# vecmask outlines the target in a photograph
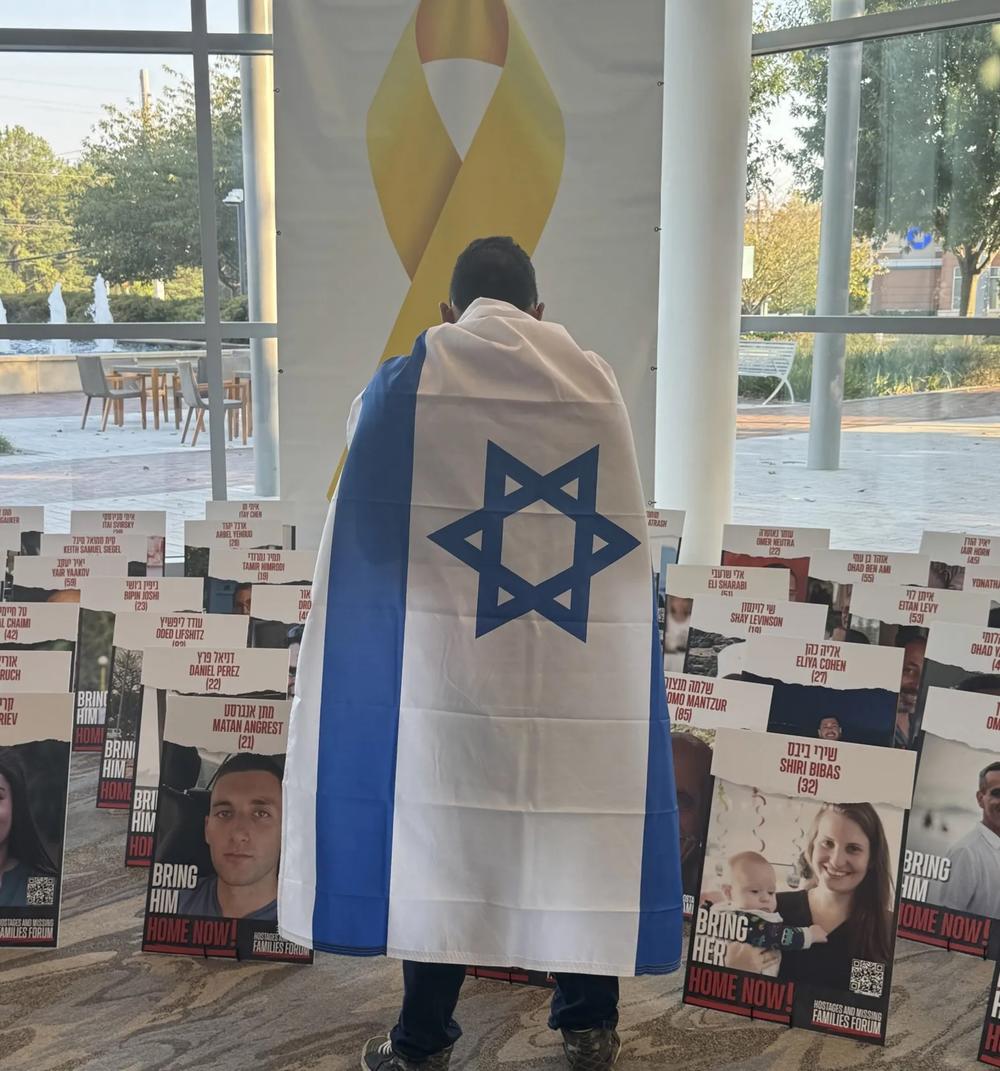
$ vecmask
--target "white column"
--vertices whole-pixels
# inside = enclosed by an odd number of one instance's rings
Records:
[[[655,499],[658,506],[687,512],[681,561],[708,564],[719,562],[722,527],[731,516],[736,428],[737,365],[740,324],[751,52],[751,0],[666,0],[665,34],[660,283],[657,377]]]
[[[277,322],[276,278],[276,234],[274,184],[274,94],[272,61],[270,57],[244,56],[241,60],[244,194],[248,295],[248,316],[251,321]],[[279,493],[278,462],[278,358],[277,339],[251,339],[250,347],[253,382],[253,420],[256,494],[272,498]],[[240,0],[240,32],[271,33],[271,0]]]

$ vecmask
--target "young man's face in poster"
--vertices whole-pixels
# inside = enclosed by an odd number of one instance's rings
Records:
[[[221,884],[237,887],[243,887],[266,883],[272,884],[276,896],[281,834],[281,783],[274,774],[261,770],[250,770],[226,774],[218,780],[213,789],[209,814],[205,821],[205,839],[210,851],[213,866]]]

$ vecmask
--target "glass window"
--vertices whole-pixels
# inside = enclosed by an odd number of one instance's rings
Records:
[[[190,13],[190,0],[37,0],[28,4],[21,0],[0,0],[0,26],[13,28],[187,31],[191,30]]]
[[[853,213],[831,201],[825,240],[842,247],[850,240],[850,275],[845,281],[850,301],[843,311],[860,314],[981,315],[994,303],[989,278],[994,262],[1000,262],[1000,203],[995,194],[1000,177],[1000,25],[986,24],[757,59],[754,64],[746,245],[754,246],[753,277],[744,281],[744,312],[813,313],[817,305],[817,281],[824,196],[856,157]],[[829,144],[827,126],[839,110],[828,106],[828,80],[832,76],[845,103],[858,100],[859,123],[830,127],[835,159],[824,159]]]
[[[783,29],[830,21],[832,6],[836,0],[753,0],[755,31]],[[931,5],[940,0],[868,0],[861,4],[865,14],[873,14]]]
[[[761,404],[778,383],[775,379],[741,378],[734,521],[831,527],[834,546],[915,551],[921,529],[978,531],[996,524],[984,511],[989,500],[989,482],[1000,465],[1000,423],[997,416],[1000,393],[1000,338],[859,334],[846,336],[845,397],[840,471],[825,472],[807,469],[812,358],[816,335],[746,337],[796,342],[796,357],[789,380],[799,405]]]

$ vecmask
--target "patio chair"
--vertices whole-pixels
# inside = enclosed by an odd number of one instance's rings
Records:
[[[195,361],[177,361],[182,398],[189,408],[182,435],[182,444],[186,439],[193,413],[198,413],[191,445],[195,446],[200,432],[204,427],[204,417],[209,408],[208,396],[203,396],[196,378]],[[224,413],[244,409],[244,400],[240,398],[223,398]],[[245,415],[242,424],[242,433],[243,445],[247,444],[247,430]]]
[[[85,428],[92,400],[96,398],[102,399],[103,405],[101,431],[105,432],[112,405],[123,403],[125,399],[136,398],[140,399],[142,427],[147,428],[147,397],[144,384],[116,376],[110,381],[106,373],[100,355],[81,355],[76,357],[81,386],[86,399],[81,425],[81,429]],[[122,386],[113,385],[116,379]]]

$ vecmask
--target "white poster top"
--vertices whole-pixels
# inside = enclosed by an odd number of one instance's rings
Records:
[[[0,746],[11,746],[44,740],[54,740],[69,743],[72,737],[74,706],[74,699],[71,694],[38,692],[28,693],[7,691],[4,685],[0,683]]]
[[[235,695],[272,691],[287,693],[290,655],[288,649],[241,649],[152,647],[143,651],[142,684],[147,687],[187,693],[217,693]]]
[[[694,598],[700,595],[715,595],[773,601],[786,600],[790,592],[787,571],[760,567],[724,566],[705,566],[672,564],[667,566],[665,580],[665,590],[667,594],[679,598]]]
[[[70,516],[70,532],[75,535],[116,535],[129,534],[147,537],[166,537],[166,511],[122,511],[72,510]]]
[[[88,577],[80,585],[80,606],[87,609],[115,613],[152,610],[157,612],[186,610],[200,611],[204,597],[203,581],[199,578],[175,577]]]
[[[922,729],[936,736],[966,744],[974,748],[995,753],[1000,752],[1000,695],[931,686],[928,688],[922,723]]]
[[[983,673],[1000,673],[1000,630],[945,623],[931,625],[926,650],[926,658],[942,664],[957,666],[969,671]]]
[[[776,794],[792,798],[798,797],[832,803],[862,801],[908,809],[911,803],[916,761],[915,752],[852,743],[812,740],[776,734],[721,728],[716,733],[712,765],[712,775],[735,784],[753,787],[764,795]]]
[[[904,654],[902,649],[826,640],[819,642],[781,636],[756,636],[749,638],[741,650],[743,669],[758,676],[779,680],[791,684],[814,684],[836,689],[878,689],[899,692]]]
[[[736,680],[719,679],[680,673],[666,673],[665,679],[670,720],[675,727],[714,730],[724,727],[766,732],[773,690],[772,686]]]
[[[184,545],[190,547],[221,549],[259,548],[263,547],[282,548],[285,544],[285,527],[280,520],[219,520],[186,521],[184,527]]]
[[[58,641],[77,641],[79,606],[72,603],[37,603],[0,603],[0,643],[31,644]]]
[[[852,594],[851,605],[852,616],[892,624],[925,627],[937,621],[961,624],[986,625],[991,606],[990,596],[969,592],[967,582],[965,591],[958,591],[920,587],[906,587],[876,586],[855,588]]]
[[[981,565],[967,566],[965,575],[964,588],[965,593],[982,593],[991,594],[994,599],[1000,599],[1000,564],[989,566]]]
[[[251,616],[259,620],[283,622],[292,624],[305,622],[311,607],[311,585],[260,585],[251,588]]]
[[[0,506],[0,551],[11,550],[17,551],[20,547],[21,533],[27,531],[35,531],[40,532],[44,530],[44,507],[30,507]]]
[[[125,576],[129,562],[121,556],[29,556],[19,555],[14,557],[13,570],[13,585],[50,590],[77,589],[84,579],[93,576]]]
[[[236,698],[195,697],[170,694],[167,699],[164,740],[216,754],[241,751],[270,755],[281,755],[287,751],[287,728],[291,701]]]
[[[830,529],[794,527],[761,527],[749,525],[726,524],[723,530],[723,551],[732,553],[763,557],[786,558],[810,557],[817,550],[828,548],[830,540]]]
[[[828,608],[824,605],[792,602],[785,600],[765,601],[701,595],[695,597],[691,619],[691,628],[728,638],[749,637],[764,634],[779,634],[810,639],[823,639]]]
[[[217,647],[226,649],[245,648],[247,645],[249,618],[228,614],[186,613],[154,613],[129,611],[116,615],[114,633],[114,647],[129,650],[142,650],[153,647]]]
[[[69,692],[72,655],[67,651],[16,650],[12,651],[0,651],[0,691],[11,692]]]
[[[223,520],[238,521],[273,521],[294,526],[295,508],[292,503],[273,499],[251,501],[207,501],[205,507],[205,519],[213,521]]]
[[[131,562],[146,563],[149,552],[149,536],[129,534],[121,535],[87,535],[47,534],[43,533],[41,537],[41,555],[47,556],[99,558],[112,557],[118,558],[127,564]]]
[[[315,551],[295,550],[225,550],[212,547],[210,551],[208,575],[213,579],[255,584],[312,584],[316,555]]]
[[[840,584],[856,584],[855,593],[865,585],[926,585],[931,562],[927,556],[918,554],[822,549],[813,552],[810,559],[809,576],[815,579]]]
[[[929,560],[941,562],[945,564],[970,566],[989,565],[1000,567],[1000,537],[961,533],[925,531],[922,536],[920,550],[921,554],[928,556]]]

